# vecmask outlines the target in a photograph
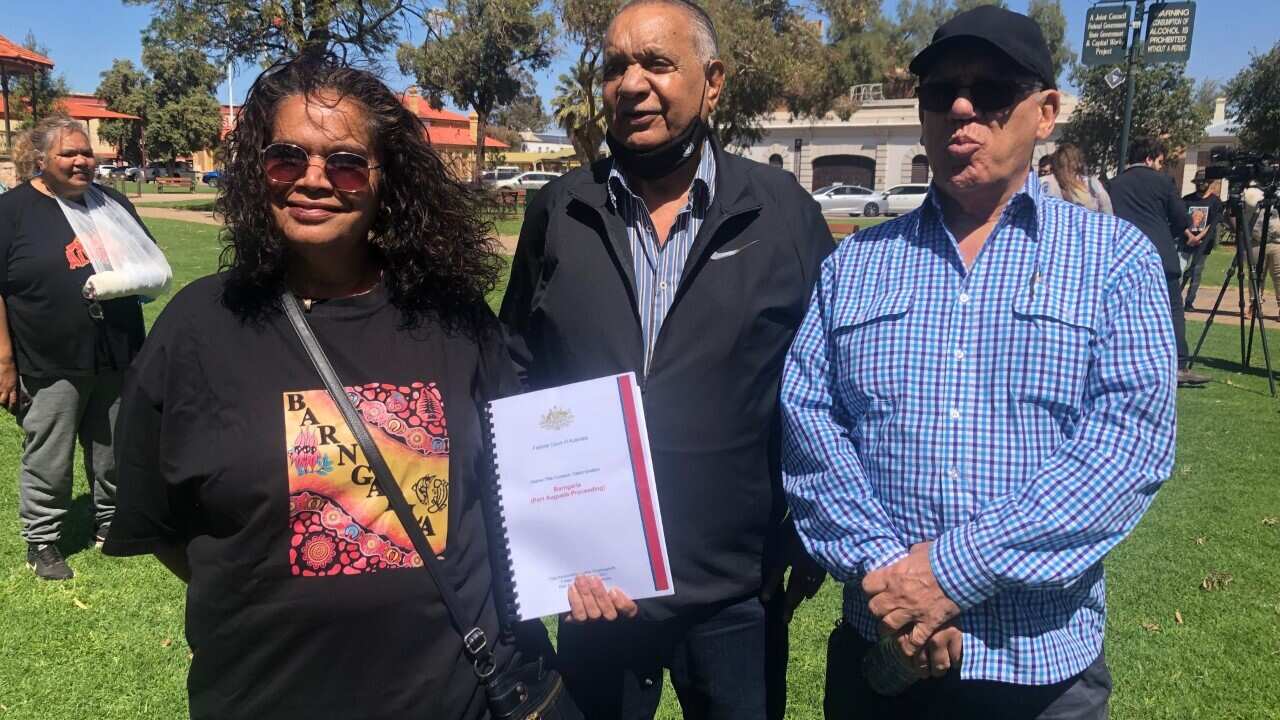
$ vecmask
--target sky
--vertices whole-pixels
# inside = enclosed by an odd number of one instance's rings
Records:
[[[141,66],[141,32],[150,20],[151,7],[126,6],[119,0],[0,0],[0,34],[20,44],[30,30],[55,62],[55,73],[63,74],[74,92],[94,92],[101,75],[117,57],[130,59]],[[1193,78],[1227,81],[1249,62],[1250,53],[1265,53],[1280,37],[1280,0],[1198,0],[1189,72]],[[1085,13],[1094,0],[1063,0],[1062,5],[1068,21],[1067,37],[1077,54],[1081,50]],[[573,53],[562,45],[561,52],[548,69],[534,75],[546,110],[559,74],[566,71]],[[240,68],[232,81],[235,103],[239,103],[256,73],[255,68]],[[393,58],[387,58],[384,80],[395,90],[402,90],[414,81],[398,72]],[[1009,7],[1024,12],[1029,0],[1008,0]],[[896,16],[897,0],[885,0],[885,13]],[[225,82],[219,88],[219,99],[226,103],[229,91]],[[409,34],[408,40],[422,42],[421,30]]]

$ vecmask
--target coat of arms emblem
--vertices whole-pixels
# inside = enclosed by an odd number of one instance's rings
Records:
[[[571,411],[553,405],[541,418],[539,425],[543,430],[561,430],[573,423],[574,417]]]

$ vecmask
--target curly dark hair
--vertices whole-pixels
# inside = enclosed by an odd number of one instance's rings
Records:
[[[270,144],[277,109],[285,98],[330,93],[362,105],[381,165],[378,217],[372,228],[370,244],[382,261],[384,286],[410,326],[430,316],[444,323],[471,317],[476,303],[495,287],[502,267],[490,224],[482,218],[480,197],[454,178],[429,143],[420,120],[402,104],[396,95],[372,74],[325,59],[303,58],[275,65],[257,78],[238,114],[236,126],[226,139],[223,155],[227,158],[216,208],[225,220],[220,267],[227,274],[223,302],[242,319],[261,320],[279,311],[278,295],[283,288],[290,250],[271,218],[267,180],[261,162],[261,150]]]

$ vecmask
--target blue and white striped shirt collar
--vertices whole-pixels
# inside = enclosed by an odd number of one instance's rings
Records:
[[[700,212],[710,207],[715,195],[716,175],[716,167],[714,151],[709,140],[703,140],[698,168],[690,189],[690,203],[695,210]],[[610,205],[614,208],[618,208],[616,192],[624,191],[634,197],[639,197],[630,187],[625,176],[615,161],[611,166],[607,184]]]

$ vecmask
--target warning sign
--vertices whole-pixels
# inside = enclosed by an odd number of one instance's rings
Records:
[[[1111,6],[1092,7],[1087,11],[1084,44],[1081,61],[1086,66],[1118,64],[1124,62],[1126,53],[1131,10],[1129,5],[1119,7]]]
[[[1195,12],[1195,3],[1190,1],[1156,3],[1150,8],[1147,28],[1144,61],[1148,63],[1185,63],[1189,60]]]

